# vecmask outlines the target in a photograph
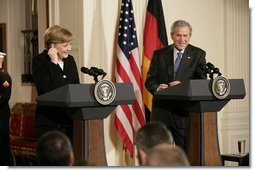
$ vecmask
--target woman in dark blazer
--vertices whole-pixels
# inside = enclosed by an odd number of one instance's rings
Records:
[[[60,87],[69,84],[79,84],[79,78],[76,63],[73,56],[72,57],[69,53],[71,49],[71,43],[73,39],[72,33],[68,30],[57,25],[56,25],[49,28],[45,31],[44,36],[45,50],[41,53],[37,55],[33,58],[33,77],[36,87],[38,94],[38,96]],[[73,138],[73,122],[67,113],[60,108],[56,107],[45,106],[41,106],[37,105],[36,112],[36,122],[37,136],[39,137],[46,132],[53,130],[59,130],[65,133],[69,137],[72,142]]]
[[[205,60],[206,52],[199,48],[189,44],[190,38],[191,38],[192,28],[189,23],[183,20],[179,20],[174,22],[171,28],[171,37],[174,43],[168,46],[161,49],[155,51],[153,55],[145,84],[148,91],[153,94],[157,91],[179,84],[184,81],[192,79],[206,79],[207,77],[205,73],[200,71],[201,70],[200,66],[206,64],[206,58]],[[188,124],[189,116],[180,106],[173,102],[164,101],[153,98],[152,111],[152,120],[160,121],[166,124],[169,129],[172,133],[176,144],[180,146],[187,152],[188,138]],[[180,63],[178,69],[176,69],[175,61],[176,63],[179,52],[180,56]]]

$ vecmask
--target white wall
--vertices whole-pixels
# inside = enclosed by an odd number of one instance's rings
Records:
[[[243,138],[247,140],[247,146],[246,151],[249,151],[249,91],[249,21],[248,0],[162,0],[169,43],[172,42],[169,36],[169,30],[173,21],[179,19],[184,19],[190,22],[193,27],[193,33],[191,43],[204,49],[207,53],[207,60],[219,67],[223,75],[230,79],[235,78],[243,78],[245,83],[246,93],[244,100],[232,100],[223,110],[218,113],[218,123],[220,145],[222,153],[232,153],[236,152],[236,141]],[[73,46],[73,52],[79,67],[84,66],[96,66],[104,69],[109,74],[105,77],[111,80],[114,76],[114,68],[117,26],[120,7],[120,0],[50,0],[50,24],[61,24],[71,30],[76,36]],[[10,57],[8,64],[8,69],[14,81],[11,103],[33,101],[36,94],[33,86],[29,85],[25,85],[21,83],[21,75],[23,71],[23,41],[21,31],[25,24],[25,12],[22,7],[25,0],[0,0],[0,22],[7,22],[8,53]],[[104,121],[104,129],[108,163],[110,166],[127,165],[131,165],[135,162],[129,161],[123,153],[121,141],[118,136],[114,128],[114,114],[110,114],[112,115]],[[140,54],[142,54],[143,32],[146,8],[148,0],[133,0],[133,5],[138,37]],[[82,82],[92,83],[93,79],[80,74]]]

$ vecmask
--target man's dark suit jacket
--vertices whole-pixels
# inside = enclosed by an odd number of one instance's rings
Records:
[[[147,78],[145,84],[146,87],[149,92],[154,95],[155,92],[160,84],[168,84],[174,80],[174,48],[173,44],[163,48],[155,51],[147,74]],[[152,109],[152,120],[157,120],[161,121],[166,124],[171,131],[175,139],[176,143],[182,140],[178,140],[176,133],[171,130],[175,130],[184,129],[188,128],[188,114],[176,103],[172,101],[160,100],[153,98]],[[206,65],[206,58],[205,60],[206,52],[199,48],[189,44],[184,51],[176,76],[176,80],[183,82],[192,79],[206,79],[207,77],[205,73],[201,69],[201,65]],[[179,142],[181,147],[185,142]],[[185,151],[187,147],[183,147]]]
[[[152,94],[154,94],[154,93],[158,87],[161,83],[167,84],[173,81],[174,81],[174,58],[173,54],[174,50],[174,46],[170,44],[170,46],[165,47],[154,52],[151,62],[149,70],[147,74],[147,77],[145,85],[148,91]],[[189,44],[186,48],[183,55],[182,56],[181,62],[179,66],[178,71],[176,76],[176,80],[183,81],[189,80],[192,79],[207,79],[206,75],[201,72],[201,67],[200,69],[201,64],[205,65],[206,63],[206,58],[205,60],[206,53],[205,51],[197,47],[193,46]]]

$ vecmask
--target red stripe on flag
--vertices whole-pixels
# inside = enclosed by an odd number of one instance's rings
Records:
[[[122,105],[119,107],[121,107],[125,114],[129,122],[131,127],[132,127],[132,131],[133,129],[133,127],[131,123],[132,123],[132,115],[129,107],[127,106],[129,105]]]
[[[130,83],[131,82],[129,76],[122,65],[121,64],[118,59],[117,57],[116,62],[117,71],[119,75],[123,81],[123,82],[128,83]]]
[[[142,109],[138,103],[138,102],[136,99],[132,105],[134,110],[137,114],[136,116],[141,126],[146,122],[143,114],[143,110]]]
[[[136,62],[135,61],[132,53],[131,52],[129,63],[130,61],[130,66],[133,74],[137,83],[137,84],[139,87],[139,88],[141,91],[142,93],[142,83],[141,79],[140,70],[139,71],[140,66],[137,66]]]
[[[134,149],[133,144],[130,139],[126,131],[118,117],[115,117],[115,126],[119,133],[119,134],[124,142],[125,149],[129,149],[128,150],[130,153],[132,158],[133,156]]]

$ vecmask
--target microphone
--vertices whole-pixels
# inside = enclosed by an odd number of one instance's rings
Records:
[[[85,74],[88,74],[89,70],[89,69],[85,67],[81,67],[81,72]]]
[[[206,73],[210,75],[209,76],[212,80],[214,75],[214,74],[218,74],[218,76],[221,76],[222,75],[219,70],[219,68],[215,67],[212,63],[208,62],[206,65]]]
[[[216,67],[215,69],[214,67],[214,73],[218,74],[218,76],[221,76],[222,75],[219,70],[220,69]]]
[[[97,82],[98,82],[98,77],[97,79],[98,75],[99,74],[94,71],[94,70],[86,68],[87,67],[81,67],[81,72],[85,74],[87,74],[94,77],[94,81]]]
[[[98,75],[102,75],[103,76],[102,79],[107,75],[106,71],[105,73],[103,69],[100,69],[96,67],[91,67],[90,70],[92,70],[98,74]]]
[[[213,79],[214,72],[213,68],[214,70],[214,65],[211,63],[209,62],[206,64],[207,68],[207,74],[209,74],[210,79]]]
[[[98,73],[91,69],[89,69],[85,67],[81,67],[81,72],[82,72],[91,76],[97,77],[98,75]]]
[[[210,69],[214,69],[214,65],[211,63],[209,62],[205,65]]]

